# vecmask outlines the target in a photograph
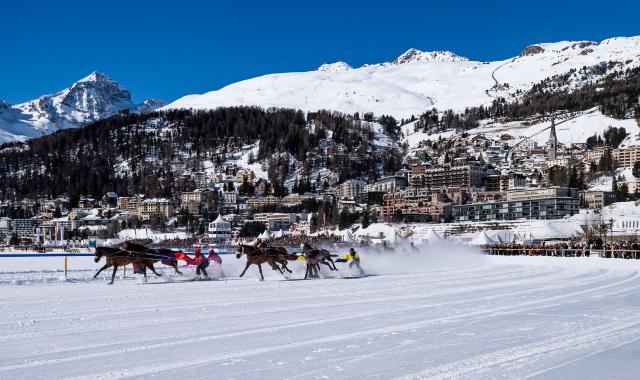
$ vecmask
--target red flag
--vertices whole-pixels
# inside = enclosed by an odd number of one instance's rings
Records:
[[[181,252],[175,253],[176,259],[186,261],[187,265],[194,265],[195,262],[194,262],[193,258],[192,258],[186,254]]]

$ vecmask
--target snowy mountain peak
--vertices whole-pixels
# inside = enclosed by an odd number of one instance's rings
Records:
[[[98,72],[94,72],[86,77],[76,82],[69,88],[61,91],[53,95],[45,96],[38,99],[50,100],[53,106],[65,105],[71,109],[59,109],[63,114],[67,111],[74,112],[79,112],[73,117],[78,122],[94,121],[119,111],[133,107],[131,100],[131,93],[121,85],[106,75]]]
[[[139,104],[134,108],[133,112],[136,113],[140,114],[154,111],[166,105],[164,101],[156,99],[148,99],[143,102],[144,103]]]
[[[150,99],[139,105],[133,105],[130,91],[105,74],[95,71],[74,83],[69,87],[54,94],[43,96],[20,104],[12,105],[0,102],[0,142],[4,142],[35,137],[62,129],[79,127],[98,120],[103,119],[124,110],[139,113],[150,112],[165,105],[163,101]]]
[[[77,81],[76,83],[90,82],[93,83],[101,82],[106,83],[112,83],[117,85],[120,86],[118,83],[111,78],[105,74],[97,71],[93,71],[92,73],[85,77]]]
[[[347,71],[352,69],[354,68],[347,63],[342,61],[338,61],[338,62],[331,63],[327,63],[323,64],[319,67],[318,67],[317,71],[332,72],[336,72]]]
[[[589,41],[560,41],[562,42],[544,43],[531,45],[526,48],[520,53],[519,57],[531,56],[544,53],[554,55],[563,54],[561,55],[574,54],[585,54],[585,49],[599,45],[599,42]]]
[[[425,62],[455,62],[468,61],[468,59],[449,51],[439,51],[425,52],[414,48],[411,48],[402,54],[391,63],[396,64],[404,64],[404,63],[420,61]]]

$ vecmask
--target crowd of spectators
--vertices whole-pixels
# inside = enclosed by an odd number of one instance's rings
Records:
[[[640,258],[640,242],[626,240],[607,242],[598,239],[590,243],[574,241],[560,242],[544,242],[528,244],[512,242],[501,243],[481,246],[489,255],[518,255],[541,256],[572,257],[588,257],[592,255],[596,255],[607,258],[617,258],[636,259]]]
[[[344,242],[341,237],[332,235],[328,236],[294,236],[288,235],[270,241],[270,244],[276,246],[297,247],[304,243],[311,245],[312,247],[337,248],[342,248],[355,246],[360,247],[366,246],[366,241],[356,242]]]

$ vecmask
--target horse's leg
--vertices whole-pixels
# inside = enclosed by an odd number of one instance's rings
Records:
[[[274,259],[271,259],[266,262],[271,266],[274,271],[278,271],[279,273],[283,275],[284,274],[277,263]]]
[[[337,267],[335,266],[335,262],[332,260],[334,259],[328,258],[329,261],[333,267],[333,269],[331,270],[338,271]]]
[[[305,275],[305,279],[313,277],[312,276],[313,272],[312,265],[314,264],[308,263],[307,264],[307,273]]]
[[[261,264],[257,264],[258,266],[262,281],[263,280],[264,280],[263,272],[261,266]]]
[[[93,277],[94,280],[99,274],[99,273],[105,269],[109,268],[111,265],[107,263],[103,267],[99,269]]]
[[[281,260],[277,262],[280,264],[281,271],[280,271],[283,277],[287,278],[286,272],[292,273],[291,272],[287,267],[287,261],[285,260]]]
[[[116,264],[114,264],[113,269],[113,271],[110,283],[108,284],[113,284],[114,282],[115,276],[117,271],[118,265]]]
[[[183,272],[179,271],[177,262],[175,263],[173,263],[172,266],[174,269],[176,274],[182,275],[182,273]]]
[[[308,278],[309,270],[309,265],[307,262],[306,267],[306,269],[304,279],[307,279]]]
[[[243,271],[240,275],[240,277],[244,277],[243,276],[251,264],[248,260],[244,270]]]
[[[145,264],[157,277],[161,277],[162,276],[158,273],[156,271],[153,264],[151,263],[147,264]]]

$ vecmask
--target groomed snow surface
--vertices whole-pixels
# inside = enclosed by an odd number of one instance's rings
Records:
[[[89,279],[98,264],[76,258],[72,267],[88,269],[71,272],[70,281],[60,281],[60,271],[16,272],[17,259],[7,259],[0,275],[0,379],[71,378],[82,379],[131,378],[310,379],[379,378],[635,378],[640,368],[640,329],[639,264],[634,261],[592,258],[488,257],[450,246],[430,246],[416,252],[374,254],[362,251],[362,266],[370,276],[350,279],[347,267],[340,263],[340,274],[323,272],[326,278],[302,281],[302,262],[291,263],[296,270],[290,281],[265,269],[266,281],[257,281],[257,269],[251,268],[244,279],[237,278],[245,260],[223,255],[226,280],[177,283],[167,275],[153,284],[142,284],[131,276],[108,287],[105,276],[92,283]],[[55,270],[58,259],[47,263]]]

